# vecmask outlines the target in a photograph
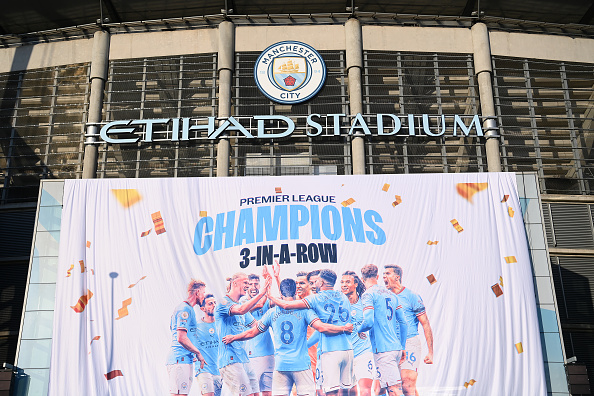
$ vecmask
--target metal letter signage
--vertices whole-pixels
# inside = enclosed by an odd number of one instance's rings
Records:
[[[254,69],[254,77],[260,91],[268,98],[278,103],[291,105],[303,102],[315,96],[323,86],[326,75],[325,63],[319,53],[309,45],[296,41],[283,41],[270,46],[263,51],[256,62]]]

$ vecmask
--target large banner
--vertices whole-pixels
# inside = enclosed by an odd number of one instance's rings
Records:
[[[273,395],[284,394],[278,373],[310,372],[312,384],[333,395],[338,388],[367,387],[374,378],[383,386],[401,386],[398,378],[405,377],[405,388],[416,387],[419,395],[547,395],[530,261],[514,173],[479,173],[473,174],[264,177],[247,178],[69,180],[65,182],[49,395],[151,395],[220,393],[236,396],[271,390]],[[245,332],[271,336],[271,340],[221,342],[223,337]],[[303,358],[305,339],[313,333],[308,324],[321,330],[315,352]],[[276,306],[288,303],[293,283],[297,288],[293,307]],[[298,318],[305,326],[287,320],[275,321],[283,315]],[[209,363],[201,370],[194,349]],[[275,274],[285,287],[282,301]],[[350,322],[355,331],[348,335]]]

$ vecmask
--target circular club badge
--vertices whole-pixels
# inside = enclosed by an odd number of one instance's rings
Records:
[[[326,77],[326,69],[324,61],[318,52],[310,46],[301,42],[293,41],[283,41],[270,46],[263,51],[256,62],[254,70],[254,76],[259,89],[265,96],[274,101],[283,104],[294,104],[303,102],[310,99],[317,94],[322,87]]]

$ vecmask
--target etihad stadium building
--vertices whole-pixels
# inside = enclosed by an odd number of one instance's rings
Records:
[[[0,361],[8,363],[0,394],[47,394],[60,223],[62,180],[88,178],[146,178],[495,172],[516,172],[531,251],[548,395],[587,395],[594,385],[594,5],[587,0],[518,2],[485,0],[417,1],[338,1],[289,3],[229,0],[199,4],[104,0],[93,4],[75,4],[65,1],[3,4],[0,25]],[[325,66],[302,81],[289,78],[292,87],[320,77],[318,90],[303,94],[306,100],[292,100],[292,88],[276,99],[258,79],[258,67],[268,49],[281,51],[278,42],[289,51],[318,53]],[[272,86],[277,76],[262,74]]]

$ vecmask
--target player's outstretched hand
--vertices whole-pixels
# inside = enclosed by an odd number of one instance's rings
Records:
[[[268,270],[266,265],[264,266],[263,267],[262,274],[265,279],[267,279],[271,277],[271,276]]]
[[[428,354],[424,359],[424,363],[429,364],[433,364],[433,356],[432,354]]]
[[[272,281],[271,277],[267,277],[266,280],[265,284],[264,289],[266,293],[269,293],[270,288]]]
[[[206,365],[207,365],[206,361],[204,359],[201,354],[197,354],[196,357],[199,362],[200,360],[200,369],[203,369],[205,364]]]
[[[222,340],[224,344],[229,344],[233,342],[234,340],[234,336],[232,335],[228,335],[224,337],[223,338]]]
[[[275,266],[273,263],[273,268],[274,276],[277,278],[281,277],[280,276],[280,265],[278,261],[276,259],[275,262]]]
[[[348,324],[344,326],[344,332],[351,333],[352,333],[352,332],[354,328],[353,324],[352,323],[348,323]]]

